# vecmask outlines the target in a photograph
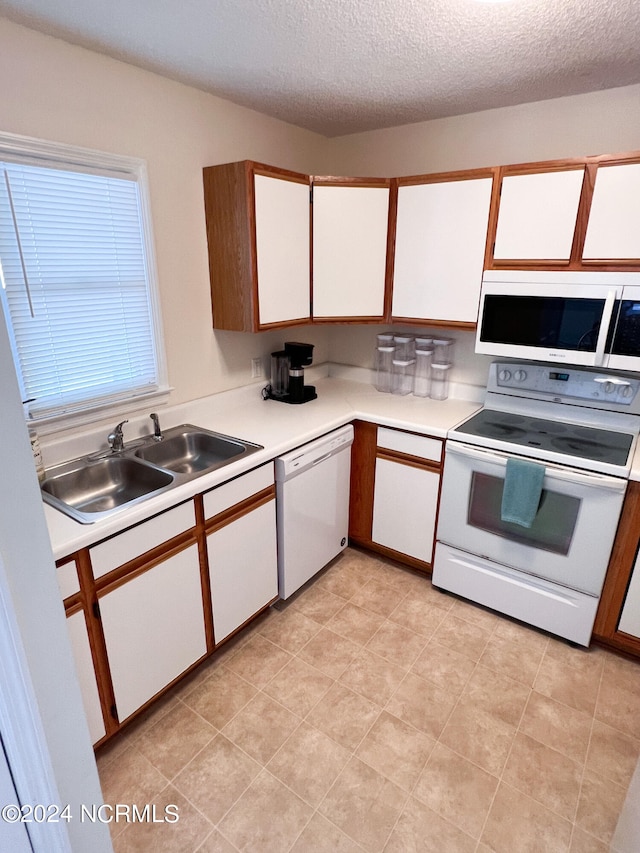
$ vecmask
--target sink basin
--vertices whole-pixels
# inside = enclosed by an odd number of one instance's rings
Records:
[[[259,446],[231,437],[211,432],[187,425],[183,425],[167,431],[162,441],[148,443],[136,450],[136,456],[150,463],[182,475],[192,475],[209,471],[222,466],[245,454],[257,451]]]
[[[41,484],[42,497],[46,502],[80,522],[86,524],[102,520],[124,507],[129,507],[157,494],[178,486],[247,455],[264,448],[260,445],[206,430],[190,424],[184,424],[165,431],[162,441],[156,441],[149,435],[116,452],[84,457],[47,470],[45,479]]]
[[[44,500],[62,511],[83,522],[94,521],[124,506],[137,502],[170,485],[174,478],[169,472],[152,467],[132,458],[112,456],[96,460],[82,460],[66,464],[52,470],[41,485]]]

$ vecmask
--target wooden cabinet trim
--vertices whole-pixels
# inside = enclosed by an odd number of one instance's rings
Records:
[[[96,682],[102,710],[106,738],[115,733],[119,727],[115,702],[115,697],[100,614],[98,601],[91,566],[89,549],[87,548],[77,553],[76,561],[81,589],[81,596],[90,649],[94,667]]]
[[[208,654],[214,651],[215,646],[211,591],[211,586],[207,548],[206,543],[204,505],[203,494],[195,496],[194,502],[196,521],[198,533],[197,538],[200,574],[206,645]]]
[[[197,537],[194,528],[169,540],[120,566],[99,578],[95,582],[96,593],[101,597],[124,583],[154,567],[179,552],[197,543]]]
[[[389,198],[389,205],[387,237],[384,302],[384,322],[391,322],[392,314],[393,290],[393,286],[395,263],[396,234],[397,226],[398,198],[398,182],[395,178],[390,181]]]
[[[377,448],[376,453],[376,459],[381,459],[417,468],[428,470],[439,474],[442,469],[442,464],[436,461],[385,448]]]
[[[203,168],[204,199],[213,323],[214,327],[234,331],[254,331],[257,324],[251,300],[252,281],[255,277],[255,246],[252,240],[251,217],[250,212],[253,208],[253,183],[247,161]]]
[[[275,499],[275,484],[268,487],[241,501],[209,519],[204,522],[204,528],[206,536],[226,526],[241,517],[248,514],[259,507]]]
[[[83,597],[81,591],[64,599],[63,604],[66,616],[70,616],[82,609],[84,609]]]
[[[311,179],[309,175],[253,161],[245,161],[249,172],[253,175],[260,175],[268,177],[273,177],[285,180],[289,180],[296,183],[310,185]]]
[[[367,545],[371,542],[373,515],[373,505],[375,478],[375,466],[377,435],[378,428],[376,424],[364,421],[354,421],[354,440],[351,451],[350,501],[349,506],[349,538]]]
[[[319,325],[323,324],[344,325],[346,324],[379,325],[386,322],[385,315],[381,315],[377,316],[332,316],[328,317],[320,316],[314,316],[311,323]],[[385,302],[386,300],[386,292],[385,294]]]
[[[500,183],[506,177],[542,173],[577,170],[584,168],[588,161],[588,157],[578,157],[576,158],[559,159],[544,161],[538,161],[503,165],[498,167]]]
[[[398,177],[393,179],[398,187],[435,183],[451,182],[487,178],[496,178],[500,167],[493,166],[489,167],[426,174]]]
[[[325,187],[329,186],[342,187],[386,188],[390,187],[392,178],[366,177],[328,176],[317,176],[313,175],[310,179],[312,186],[316,185]]]
[[[407,317],[393,315],[389,320],[395,324],[408,324],[418,326],[423,326],[474,331],[477,326],[477,322],[465,321],[461,321]],[[478,293],[481,291],[478,288]]]
[[[640,519],[640,482],[630,481],[628,487],[606,576],[594,625],[594,636],[610,639],[616,635],[618,623],[639,546],[640,531],[638,527],[638,519]]]
[[[400,564],[414,569],[424,574],[431,574],[432,570],[432,564],[372,541],[366,541],[355,539],[355,543],[360,545],[368,551],[372,551],[395,561]]]

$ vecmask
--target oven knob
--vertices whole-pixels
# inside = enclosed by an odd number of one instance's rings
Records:
[[[499,380],[503,382],[508,382],[511,378],[511,373],[509,370],[505,369],[501,369],[499,372]]]
[[[616,386],[611,382],[605,382],[604,386],[604,390],[605,394],[610,394],[614,392],[616,388]]]
[[[525,370],[520,369],[515,371],[514,376],[515,380],[519,382],[523,381],[527,378],[527,374]]]
[[[633,389],[631,385],[627,384],[628,385],[623,385],[620,389],[619,394],[622,398],[627,398],[633,395]]]

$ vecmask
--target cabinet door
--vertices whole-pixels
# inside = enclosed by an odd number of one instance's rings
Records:
[[[584,167],[575,169],[512,175],[506,175],[502,181],[493,261],[522,260],[540,261],[553,260],[568,263],[570,258],[584,174]]]
[[[119,718],[121,722],[170,683],[206,653],[203,602],[197,545],[192,545],[100,596],[100,608],[105,639]]]
[[[640,639],[640,554],[636,559],[627,591],[618,626],[618,630],[631,635]]]
[[[393,318],[424,319],[475,323],[483,271],[492,185],[492,177],[399,186],[396,232],[392,310]]]
[[[599,166],[597,171],[583,254],[583,260],[612,259],[640,259],[640,163],[619,165]]]
[[[248,161],[205,167],[203,173],[213,324],[215,329],[255,332],[269,324],[292,324],[308,319],[310,314],[310,187],[309,176]]]
[[[80,610],[67,617],[67,627],[69,635],[90,735],[94,744],[103,738],[106,732],[96,680],[93,660],[90,647],[84,611]]]
[[[274,599],[278,595],[277,573],[275,499],[239,517],[208,535],[207,540],[215,641],[219,643]]]
[[[310,184],[259,174],[254,175],[257,277],[258,283],[258,309],[259,325],[309,319],[310,313]]]
[[[376,461],[372,537],[374,542],[427,563],[431,563],[434,536],[439,484],[439,473],[427,469],[379,458]]]
[[[382,318],[384,314],[389,195],[389,186],[332,185],[313,182],[313,318]]]

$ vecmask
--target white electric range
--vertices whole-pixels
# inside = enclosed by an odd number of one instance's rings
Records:
[[[484,409],[448,432],[433,573],[433,584],[583,645],[588,645],[616,531],[640,427],[640,377],[526,362],[495,362],[491,365]],[[533,520],[528,524],[504,520],[503,492],[511,458],[545,466]]]

